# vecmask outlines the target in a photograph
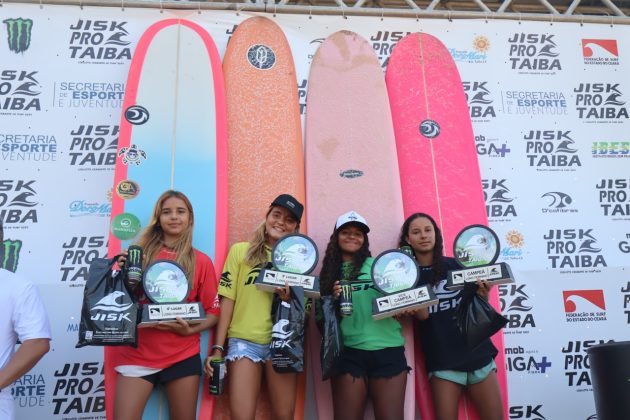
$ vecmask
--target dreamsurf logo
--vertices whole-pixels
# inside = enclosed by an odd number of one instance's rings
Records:
[[[509,45],[509,62],[512,70],[516,70],[520,74],[550,75],[562,70],[561,64],[557,50],[557,45],[554,39],[554,35],[542,34],[514,33],[507,41]]]
[[[124,115],[126,120],[131,124],[136,125],[141,125],[146,123],[149,119],[149,111],[145,107],[138,105],[129,106],[125,111]]]
[[[9,50],[17,54],[24,53],[30,46],[33,23],[32,19],[16,18],[2,20],[6,26],[7,34],[7,39]]]
[[[617,41],[613,39],[582,39],[582,53],[585,65],[608,66],[619,66],[619,55]]]

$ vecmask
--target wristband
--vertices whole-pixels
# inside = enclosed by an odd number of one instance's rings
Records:
[[[225,351],[224,347],[220,345],[216,344],[212,346],[212,350],[217,350],[217,349],[221,351],[221,353],[224,353]]]

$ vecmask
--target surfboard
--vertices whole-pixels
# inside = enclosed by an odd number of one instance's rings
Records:
[[[459,72],[446,47],[435,37],[422,33],[414,33],[402,38],[394,48],[387,67],[386,79],[395,131],[405,218],[419,210],[434,216],[443,233],[445,253],[452,256],[452,244],[459,231],[468,224],[488,224],[472,125]],[[434,418],[431,396],[424,365],[424,357],[420,350],[416,355],[416,387],[419,406],[423,418]],[[508,417],[507,404],[507,386],[502,333],[493,336],[493,341],[499,352],[496,361],[506,417]],[[463,402],[460,406],[460,419],[473,419],[477,417],[471,404]],[[491,294],[490,301],[500,311],[496,287]]]
[[[218,279],[221,272],[227,251],[227,127],[221,60],[212,38],[201,26],[187,20],[167,19],[154,24],[145,31],[138,43],[130,65],[122,111],[112,198],[112,227],[127,227],[131,238],[122,241],[111,233],[109,239],[109,255],[114,255],[134,241],[134,215],[143,227],[147,224],[157,198],[167,189],[183,191],[191,201],[195,216],[193,246],[212,258]],[[105,382],[107,419],[113,419],[116,374],[111,363],[111,348],[105,348]],[[153,393],[144,413],[144,419],[168,419],[165,396],[158,390]],[[213,400],[206,391],[205,380],[201,380],[200,405],[206,406],[206,412],[212,412]],[[201,357],[207,353],[207,334],[202,339]]]
[[[398,233],[403,221],[403,213],[394,135],[385,83],[379,62],[369,43],[355,32],[339,31],[326,38],[314,56],[310,71],[307,101],[305,152],[309,233],[323,254],[338,216],[350,210],[355,210],[366,218],[371,229],[369,236],[371,250],[374,255],[396,246]],[[322,382],[319,358],[313,357],[313,378],[316,395],[318,418],[323,419],[333,418],[330,382]],[[415,415],[414,382],[409,376],[405,405],[405,419],[413,419]],[[411,326],[405,325],[407,363],[412,367],[414,355]],[[319,356],[320,334],[311,328],[312,353]]]
[[[282,193],[294,195],[300,202],[305,203],[304,163],[297,83],[293,57],[287,40],[279,26],[269,19],[257,16],[248,19],[239,24],[229,42],[223,61],[228,115],[228,135],[229,215],[228,222],[229,244],[250,240],[253,232],[264,218],[270,204],[276,196]],[[298,375],[298,392],[296,402],[295,419],[303,419],[306,378],[305,373]],[[256,419],[269,419],[271,415],[267,389],[263,386],[258,401]],[[228,393],[218,399],[214,419],[230,419]],[[302,233],[307,232],[304,216],[300,229]]]

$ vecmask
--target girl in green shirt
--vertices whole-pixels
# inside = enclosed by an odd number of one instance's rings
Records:
[[[334,231],[327,246],[320,277],[321,293],[338,297],[341,291],[338,280],[350,280],[352,287],[353,314],[343,317],[341,323],[341,330],[344,343],[344,350],[338,366],[338,374],[331,379],[332,383],[333,405],[335,419],[363,419],[366,400],[370,395],[374,408],[375,419],[402,419],[404,415],[404,401],[407,377],[409,370],[404,353],[404,341],[400,323],[392,318],[377,320],[372,319],[372,299],[382,295],[374,288],[371,276],[372,257],[370,252],[368,236],[369,228],[365,219],[353,210],[340,216],[337,220]]]

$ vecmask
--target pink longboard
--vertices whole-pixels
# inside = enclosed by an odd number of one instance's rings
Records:
[[[355,33],[341,30],[329,36],[318,49],[310,70],[306,120],[306,181],[309,233],[323,254],[338,215],[354,209],[366,218],[371,228],[369,236],[371,250],[374,255],[396,246],[403,215],[394,136],[384,78],[377,58],[368,42]],[[319,334],[310,327],[313,359],[313,379],[317,402],[318,418],[333,419],[330,382],[322,382],[319,360]],[[414,381],[409,377],[405,405],[405,419],[413,419],[415,414]],[[413,341],[411,328],[408,324],[404,329],[406,337],[406,354],[408,363],[413,366]]]
[[[488,225],[472,126],[459,72],[447,49],[437,38],[427,34],[414,33],[403,38],[394,48],[388,64],[386,79],[395,131],[405,217],[420,211],[434,216],[443,233],[445,251],[451,256],[453,242],[460,229],[471,224]],[[419,348],[416,354],[416,389],[418,401],[423,420],[434,418],[431,396],[426,374],[422,352]],[[507,385],[502,334],[498,333],[492,339],[499,351],[496,361],[506,417],[508,413]],[[460,404],[460,419],[476,419],[477,415],[469,402]],[[500,309],[496,287],[491,296],[491,304]]]

